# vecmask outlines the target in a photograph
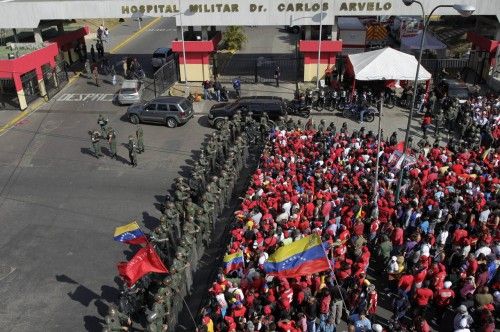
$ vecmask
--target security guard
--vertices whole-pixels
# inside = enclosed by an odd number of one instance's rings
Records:
[[[137,144],[133,136],[131,134],[129,137],[128,147],[129,153],[130,163],[132,166],[133,167],[137,167]]]
[[[96,158],[103,156],[101,149],[100,141],[101,137],[101,133],[97,130],[92,130],[94,131],[89,131],[90,137],[91,137],[91,141],[93,153]]]

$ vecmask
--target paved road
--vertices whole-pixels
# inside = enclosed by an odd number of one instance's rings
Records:
[[[100,323],[109,302],[115,301],[118,295],[115,280],[117,263],[130,256],[129,246],[112,241],[114,228],[135,219],[147,230],[156,227],[160,213],[156,208],[176,176],[185,171],[186,165],[210,129],[202,124],[206,121],[197,116],[184,126],[171,130],[163,126],[144,125],[146,152],[139,156],[139,167],[131,168],[128,164],[127,149],[122,145],[136,128],[121,119],[126,108],[113,105],[109,99],[117,88],[109,84],[97,88],[84,78],[80,78],[49,103],[0,137],[0,222],[2,233],[0,240],[0,295],[2,302],[0,312],[0,331],[100,331]],[[120,160],[104,158],[98,160],[90,155],[88,129],[95,128],[98,112],[108,116],[111,124],[118,132]],[[140,37],[130,43],[119,52],[148,55],[169,39],[168,31],[147,31]],[[171,23],[162,21],[154,27],[168,29]]]

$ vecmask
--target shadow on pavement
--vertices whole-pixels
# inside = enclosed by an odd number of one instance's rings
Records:
[[[143,223],[145,226],[147,228],[152,232],[155,228],[159,226],[160,222],[158,218],[155,217],[150,215],[148,212],[144,211],[142,214],[143,218]]]
[[[202,115],[204,116],[199,117],[197,121],[198,124],[203,127],[210,128],[212,128],[211,127],[208,121],[208,116],[206,115]]]

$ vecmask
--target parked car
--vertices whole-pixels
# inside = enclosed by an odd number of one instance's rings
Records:
[[[124,80],[119,91],[118,91],[116,99],[120,105],[128,105],[140,102],[143,88],[143,83],[137,80]]]
[[[446,96],[453,98],[457,98],[461,104],[466,102],[469,98],[471,94],[466,84],[462,81],[454,79],[444,79],[438,84],[437,89],[440,95],[448,94]]]
[[[270,120],[276,120],[281,116],[286,115],[287,109],[287,104],[283,98],[271,96],[254,96],[252,97],[243,97],[232,103],[220,103],[212,106],[212,107],[209,111],[208,119],[211,126],[220,129],[227,118],[232,119],[236,112],[240,111],[242,115],[246,115],[249,111],[253,113],[253,117],[257,120],[261,117],[263,113],[267,114]]]
[[[157,70],[166,63],[168,58],[173,55],[171,48],[157,48],[153,53],[151,63],[154,70],[155,71]]]
[[[136,124],[143,122],[165,124],[168,128],[173,128],[180,124],[186,123],[194,116],[193,103],[184,97],[164,96],[166,97],[158,97],[148,102],[131,105],[127,110],[127,117],[131,123]]]

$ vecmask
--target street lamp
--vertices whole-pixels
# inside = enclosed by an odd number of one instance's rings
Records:
[[[321,58],[321,53],[322,35],[322,31],[323,11],[323,0],[321,0],[320,5],[321,10],[320,13],[320,19],[319,36],[318,55],[318,61],[316,71],[317,71],[316,75],[317,73],[316,79],[317,77],[316,84],[316,88],[319,89],[319,83],[320,79],[319,74],[319,70]]]
[[[183,63],[184,80],[185,88],[185,96],[188,96],[189,92],[189,89],[187,76],[186,61],[187,61],[186,57],[185,44],[184,31],[184,27],[182,21],[182,17],[181,2],[182,1],[178,0],[179,10],[179,19],[180,21],[182,38],[181,39],[182,43]]]
[[[439,8],[454,8],[461,16],[466,17],[471,16],[475,10],[474,6],[465,4],[443,5],[439,5],[433,8],[427,18],[422,3],[417,0],[402,0],[405,5],[409,6],[416,2],[421,7],[422,13],[422,17],[424,21],[424,27],[421,35],[419,53],[418,62],[416,70],[412,100],[409,113],[405,136],[403,153],[403,157],[405,157],[408,146],[411,122],[412,121],[413,109],[417,92],[417,88],[419,73],[422,57],[426,31],[432,14]],[[396,192],[396,203],[399,203],[400,193],[404,170],[404,158],[399,175]]]

